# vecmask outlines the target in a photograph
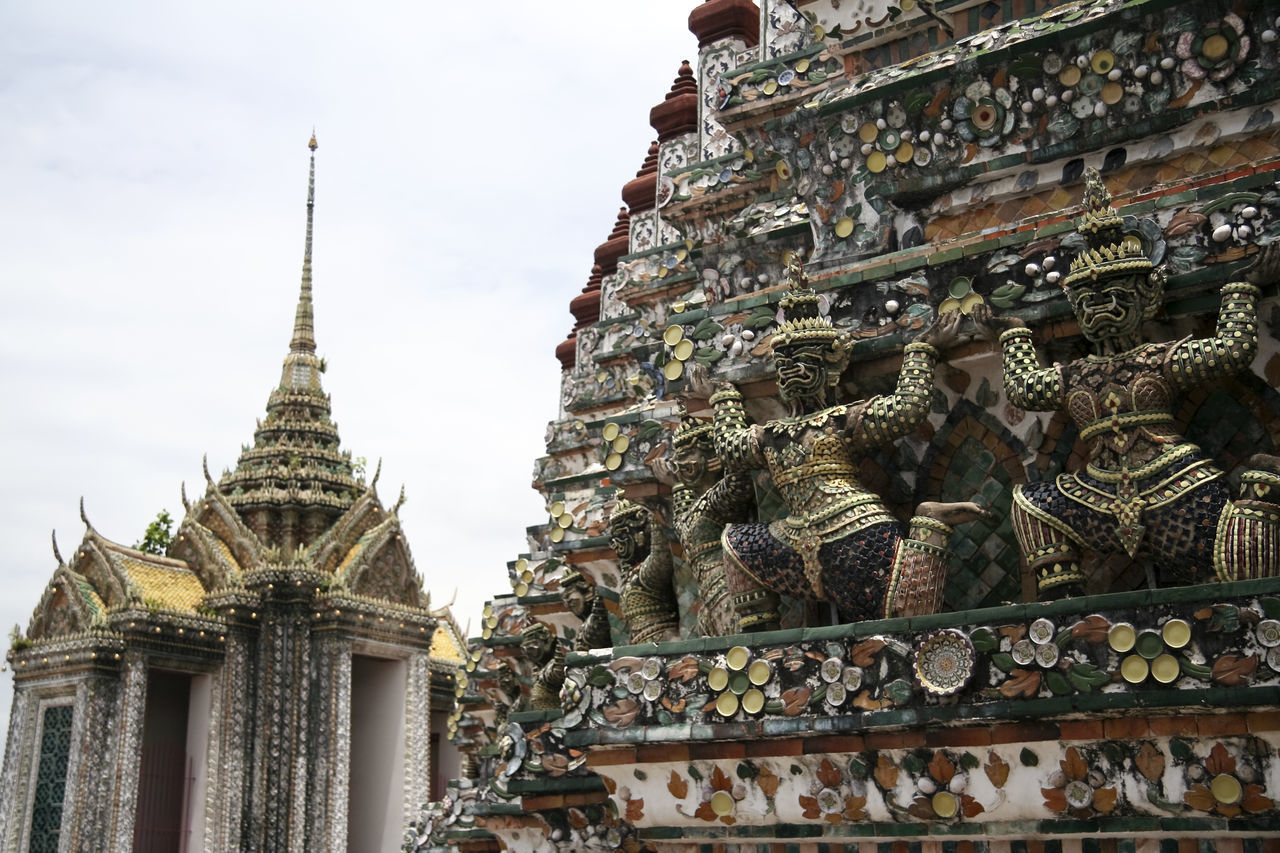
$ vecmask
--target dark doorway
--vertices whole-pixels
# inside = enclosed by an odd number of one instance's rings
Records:
[[[187,753],[188,712],[191,687],[191,676],[153,670],[149,672],[143,726],[143,739],[138,784],[138,795],[133,844],[133,853],[180,853],[185,837],[184,804],[193,771]]]

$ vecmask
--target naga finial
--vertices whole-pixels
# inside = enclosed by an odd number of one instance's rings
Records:
[[[56,529],[51,531],[51,542],[54,555],[60,566],[65,565],[65,562],[60,552],[56,537]]]

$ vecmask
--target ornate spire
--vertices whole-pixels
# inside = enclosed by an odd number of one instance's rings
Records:
[[[316,346],[314,331],[312,296],[312,245],[315,185],[315,152],[318,146],[314,132],[308,144],[311,151],[309,173],[305,240],[300,291],[289,352],[284,361],[281,382],[281,388],[303,392],[321,392],[320,374],[322,362],[315,356]]]
[[[266,419],[258,424],[253,446],[242,453],[235,470],[221,477],[218,487],[264,542],[291,549],[298,544],[309,544],[353,502],[362,485],[357,481],[349,453],[341,450],[337,427],[330,418],[329,398],[321,386],[322,360],[315,355],[311,269],[316,139],[313,133],[308,146],[311,151],[308,187],[306,233],[300,293],[289,350],[285,357],[280,382],[268,399]]]
[[[312,299],[312,270],[311,266],[315,179],[315,154],[318,144],[313,130],[308,146],[311,152],[309,172],[305,240],[300,293],[290,347],[290,352],[301,353],[314,353],[316,349],[314,334]]]

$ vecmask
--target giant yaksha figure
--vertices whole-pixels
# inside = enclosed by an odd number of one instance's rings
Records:
[[[1085,210],[1077,227],[1088,246],[1072,262],[1063,285],[1092,354],[1064,365],[1041,368],[1026,324],[1015,318],[997,318],[980,309],[974,317],[987,338],[997,337],[1002,347],[1005,391],[1012,405],[1035,411],[1067,410],[1089,450],[1085,469],[1059,475],[1055,480],[1019,485],[1014,494],[1013,525],[1027,564],[1035,572],[1039,597],[1045,600],[1084,593],[1083,552],[1153,557],[1162,581],[1184,583],[1236,579],[1276,574],[1280,551],[1280,507],[1273,503],[1280,480],[1276,457],[1254,455],[1243,477],[1244,496],[1233,503],[1222,473],[1176,430],[1173,414],[1179,392],[1247,369],[1257,351],[1256,301],[1261,291],[1253,284],[1237,281],[1224,286],[1216,334],[1210,338],[1144,343],[1141,325],[1161,307],[1164,272],[1153,267],[1136,239],[1123,234],[1122,223],[1096,170],[1086,178]],[[1272,245],[1246,273],[1259,282],[1275,275],[1280,256]]]
[[[529,703],[533,710],[546,710],[560,707],[560,691],[565,679],[565,651],[546,623],[533,621],[522,630],[520,647],[522,656],[530,667],[532,681]]]
[[[749,425],[740,392],[725,382],[711,397],[716,451],[729,471],[767,468],[790,513],[771,523],[751,522],[728,525],[723,536],[727,584],[743,631],[776,628],[778,594],[835,602],[842,620],[853,621],[933,612],[940,606],[947,565],[947,545],[953,524],[990,516],[974,503],[921,503],[906,533],[880,497],[859,481],[859,462],[867,454],[915,431],[928,415],[935,367],[941,350],[957,341],[958,313],[934,324],[906,348],[895,392],[848,404],[836,405],[833,396],[849,357],[851,344],[820,312],[818,295],[808,287],[798,260],[791,265],[792,288],[780,302],[785,317],[771,341],[779,395],[791,408],[791,417]]]
[[[620,495],[609,517],[608,527],[611,547],[617,555],[623,578],[619,598],[624,621],[628,630],[630,643],[662,642],[679,639],[679,616],[677,599],[673,584],[673,561],[669,543],[659,519],[646,507]]]
[[[561,580],[561,600],[567,610],[582,621],[573,645],[574,651],[586,651],[613,646],[605,602],[593,582],[572,566],[566,571]]]
[[[698,585],[698,631],[705,636],[720,636],[737,632],[737,619],[728,599],[721,538],[725,525],[753,518],[755,503],[754,485],[749,474],[743,472],[723,473],[723,465],[715,453],[710,421],[685,416],[673,437],[673,457],[668,466],[679,482],[672,488],[672,503],[678,533]]]

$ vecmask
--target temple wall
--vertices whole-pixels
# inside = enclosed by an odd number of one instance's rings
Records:
[[[1280,90],[1276,87],[1278,7],[1158,2],[875,4],[763,1],[753,33],[717,43],[701,3],[690,23],[701,44],[696,73],[698,131],[674,133],[671,102],[689,89],[682,75],[652,117],[660,139],[655,180],[656,212],[632,217],[630,250],[604,279],[598,321],[578,332],[574,364],[562,374],[561,409],[533,478],[551,511],[512,570],[512,589],[492,599],[449,733],[480,767],[422,837],[479,843],[482,829],[514,849],[809,850],[1089,849],[1091,835],[1133,849],[1178,849],[1188,839],[1252,850],[1276,833],[1276,684],[1268,645],[1280,566],[1230,585],[1177,586],[1144,554],[1087,555],[1079,604],[1037,604],[1037,576],[1023,557],[1011,523],[1013,490],[1083,468],[1089,449],[1066,412],[1022,409],[1006,391],[998,346],[980,339],[978,318],[988,311],[1027,323],[1041,365],[1065,364],[1090,352],[1062,283],[1089,242],[1078,229],[1088,169],[1096,169],[1130,240],[1167,278],[1143,341],[1201,339],[1215,334],[1223,285],[1238,280],[1280,233]],[[995,518],[956,526],[939,614],[836,625],[830,608],[783,597],[779,632],[700,637],[701,596],[679,529],[670,463],[681,416],[710,417],[703,386],[732,381],[755,424],[784,416],[770,356],[792,259],[802,259],[822,317],[853,343],[835,397],[849,403],[893,392],[905,346],[937,320],[958,316],[962,339],[935,368],[928,414],[908,435],[865,452],[857,476],[904,524],[921,502],[977,500]],[[518,635],[534,619],[551,626],[570,647],[580,624],[556,599],[569,568],[590,577],[613,609],[615,643],[625,642],[624,565],[611,558],[608,519],[621,493],[653,511],[670,537],[679,640],[569,656],[562,710],[506,712],[501,673],[516,670],[526,693],[537,675],[520,664]],[[1274,453],[1280,441],[1280,304],[1274,282],[1262,282],[1248,369],[1188,387],[1170,409],[1176,430],[1217,462],[1234,495],[1252,453]],[[930,689],[929,654],[962,635],[975,649],[956,658],[970,679],[957,694]],[[1109,631],[1156,636],[1191,626],[1187,642],[1136,660]],[[754,475],[755,519],[780,523],[789,508],[768,477]],[[769,679],[747,683],[738,659],[768,663]],[[730,29],[737,2],[714,0],[718,25]],[[506,758],[523,737],[539,757]],[[834,659],[841,670],[828,680],[817,669]],[[1052,650],[1028,636],[1051,629]]]

